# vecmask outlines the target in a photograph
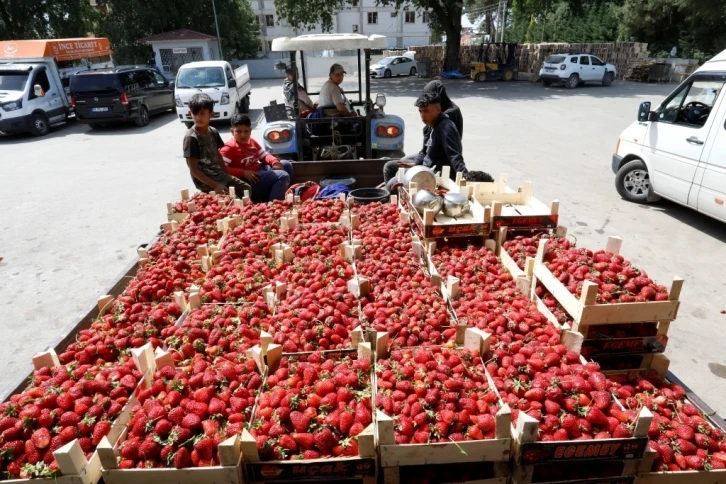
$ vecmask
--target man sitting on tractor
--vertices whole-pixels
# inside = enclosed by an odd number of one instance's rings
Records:
[[[294,103],[295,75],[295,71],[291,68],[287,68],[285,71],[286,78],[283,83],[283,92],[286,102],[286,106],[292,108]],[[298,100],[298,114],[317,108],[317,103],[313,102],[304,88],[298,82],[297,86]]]
[[[418,165],[426,166],[440,173],[443,166],[451,166],[450,175],[454,180],[457,172],[468,173],[463,157],[461,138],[453,121],[442,112],[441,100],[436,93],[425,92],[418,99],[415,104],[419,111],[421,119],[424,123],[424,142],[421,151],[415,155],[411,155],[399,160],[391,160],[384,165],[384,180],[389,190],[393,191],[398,181],[396,176],[400,168],[408,168]]]
[[[329,80],[325,82],[320,91],[318,106],[324,109],[324,113],[326,117],[337,117],[335,116],[350,117],[357,116],[356,112],[352,110],[351,106],[340,86],[344,79],[346,72],[342,65],[336,63],[332,65],[330,69]]]

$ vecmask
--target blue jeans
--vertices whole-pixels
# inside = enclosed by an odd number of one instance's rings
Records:
[[[257,172],[258,176],[258,181],[252,185],[252,200],[256,202],[267,202],[275,200],[284,200],[285,194],[291,183],[294,177],[293,165],[290,161],[282,160],[280,162],[285,170],[273,170],[269,165],[263,165],[261,169]]]

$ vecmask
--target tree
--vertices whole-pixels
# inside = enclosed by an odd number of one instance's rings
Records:
[[[51,2],[44,0],[1,0],[0,5],[0,40],[11,40],[53,38],[83,37],[92,29],[95,13],[87,0],[55,0]]]
[[[99,31],[112,41],[118,63],[134,63],[148,60],[149,48],[137,45],[137,40],[148,36],[182,28],[188,28],[216,36],[214,18],[211,0],[156,0],[152,3],[145,0],[106,0],[105,4],[110,7],[110,12],[101,19]],[[259,26],[248,0],[215,0],[224,54],[227,59],[245,59],[253,57],[258,52],[259,42],[258,38]]]
[[[443,69],[452,70],[458,67],[461,37],[461,17],[463,12],[464,0],[377,0],[377,5],[388,6],[393,6],[397,9],[408,7],[427,12],[429,16],[429,25],[432,30],[438,30],[446,35],[446,56]],[[330,31],[333,26],[333,20],[336,12],[353,5],[354,0],[276,0],[275,4],[278,17],[285,19],[293,28],[310,29],[320,27],[325,31]]]

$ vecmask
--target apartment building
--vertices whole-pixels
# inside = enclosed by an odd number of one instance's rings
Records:
[[[351,6],[338,12],[333,19],[332,32],[339,33],[382,34],[388,37],[389,48],[401,48],[419,45],[426,45],[430,43],[430,30],[428,24],[428,13],[401,8],[376,6],[376,0],[359,0]],[[271,42],[274,38],[286,36],[290,37],[307,33],[322,33],[322,29],[318,28],[311,31],[307,31],[300,29],[294,29],[276,15],[274,0],[250,0],[252,8],[260,22],[261,55],[269,54]]]

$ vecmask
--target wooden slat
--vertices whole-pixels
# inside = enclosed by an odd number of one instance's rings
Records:
[[[492,439],[479,441],[465,441],[454,443],[406,444],[398,445],[380,445],[381,463],[382,467],[417,465],[442,464],[491,461],[501,461],[508,460],[510,452],[511,439]]]

